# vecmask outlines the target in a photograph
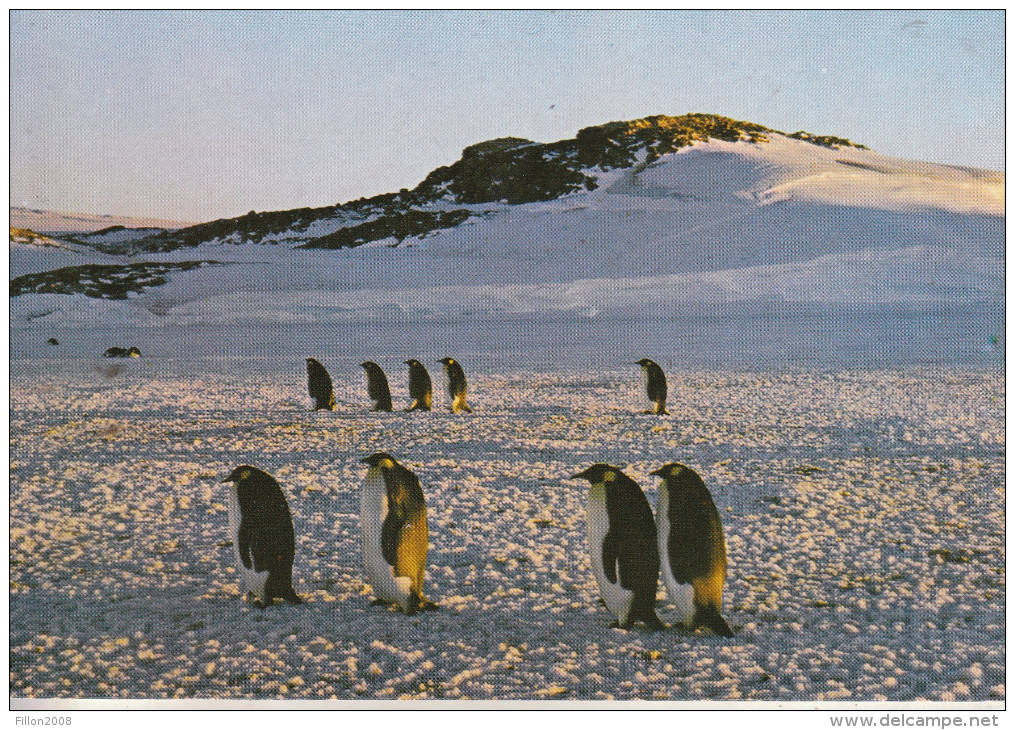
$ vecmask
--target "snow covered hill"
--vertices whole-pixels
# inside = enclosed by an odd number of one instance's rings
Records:
[[[112,308],[118,321],[150,325],[391,320],[450,320],[461,316],[570,315],[659,316],[691,304],[754,302],[887,303],[999,303],[1003,300],[1004,174],[889,158],[844,140],[778,133],[753,124],[720,128],[713,124],[700,134],[653,118],[653,125],[596,128],[594,145],[586,129],[575,139],[543,146],[524,140],[497,140],[467,149],[457,164],[433,172],[417,189],[325,209],[256,214],[131,240],[137,251],[149,251],[128,260],[154,263],[213,260],[231,265],[177,270],[163,286],[148,288]],[[96,307],[78,295],[29,294],[17,297],[12,304],[14,325],[44,317],[48,323],[96,322]],[[519,186],[524,179],[535,181],[529,195]],[[23,274],[15,260],[11,277]]]

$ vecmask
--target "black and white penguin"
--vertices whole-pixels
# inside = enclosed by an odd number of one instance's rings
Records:
[[[262,608],[272,604],[276,596],[294,604],[303,603],[292,587],[292,569],[295,551],[295,540],[293,522],[286,498],[278,482],[268,474],[252,466],[244,465],[236,468],[222,483],[231,483],[229,507],[229,529],[242,588],[247,595],[254,593],[255,604]]]
[[[368,361],[360,364],[366,370],[368,397],[375,402],[371,410],[375,411],[392,412],[392,402],[387,378],[380,366],[373,362]]]
[[[141,356],[141,352],[137,347],[133,347],[126,349],[119,347],[109,347],[103,354],[104,357],[111,358],[137,358]]]
[[[440,360],[448,377],[448,390],[452,403],[451,408],[453,413],[472,412],[472,410],[466,402],[467,386],[465,375],[461,366],[454,358],[446,357]]]
[[[715,634],[726,637],[733,636],[733,632],[721,615],[723,590],[727,566],[725,543],[720,517],[707,487],[695,471],[681,464],[670,463],[651,473],[662,478],[658,493],[656,518],[663,579],[670,602],[675,605],[685,626],[692,630],[702,626],[710,628]]]
[[[422,589],[428,550],[428,535],[427,516],[423,493],[416,476],[387,453],[379,452],[361,460],[369,466],[361,497],[361,515],[362,547],[365,571],[378,603],[397,605],[408,616],[420,610],[432,610],[438,607],[423,596]]]
[[[665,628],[655,612],[655,607],[660,561],[657,544],[656,528],[648,501],[639,485],[614,466],[598,463],[573,476],[590,481],[587,509],[588,540],[592,567],[606,605],[617,617],[619,628],[628,629],[639,619],[654,630]]]
[[[429,374],[424,365],[414,358],[404,362],[409,366],[409,393],[412,401],[407,411],[422,410],[431,411],[432,401],[432,383]]]
[[[335,400],[332,381],[329,374],[324,366],[314,358],[306,358],[306,363],[308,378],[308,388],[310,397],[315,401],[314,410],[334,410]]]
[[[648,399],[654,404],[654,408],[644,411],[648,414],[662,414],[669,415],[666,409],[667,391],[667,384],[665,375],[661,367],[650,359],[644,358],[634,363],[641,366],[645,381]]]

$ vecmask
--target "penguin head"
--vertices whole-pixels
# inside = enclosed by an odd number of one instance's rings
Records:
[[[385,452],[377,452],[361,460],[361,462],[369,465],[370,467],[375,468],[389,469],[395,466],[398,462],[392,456]]]
[[[410,368],[418,366],[422,365],[421,364],[418,360],[414,359],[410,359],[404,362],[408,365],[410,366]]]
[[[228,482],[238,483],[250,477],[257,471],[255,468],[248,465],[242,465],[235,468],[221,483],[230,483]]]
[[[128,357],[141,357],[141,351],[136,347],[132,345],[127,352]]]
[[[368,361],[361,363],[360,366],[369,371],[372,368],[378,367],[376,364],[371,361]]]
[[[444,357],[446,358],[442,358],[439,362],[441,363],[445,366],[449,366],[455,363],[455,359],[448,357]]]
[[[617,477],[618,471],[615,467],[602,463],[597,463],[578,473],[571,476],[572,479],[585,479],[592,483],[609,483],[615,481]]]
[[[647,358],[643,358],[635,363],[633,363],[639,365],[644,368],[649,366],[655,364],[654,361]]]

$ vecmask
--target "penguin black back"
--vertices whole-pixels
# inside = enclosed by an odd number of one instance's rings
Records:
[[[361,504],[361,524],[363,528],[364,556],[368,577],[379,600],[398,604],[407,614],[412,615],[418,610],[433,610],[437,606],[425,598],[422,591],[429,541],[426,507],[423,492],[418,479],[413,472],[399,463],[389,453],[379,452],[361,460],[370,466]],[[370,477],[378,471],[383,479],[383,494],[372,493],[378,483]],[[382,504],[378,504],[376,497],[381,498]]]
[[[617,468],[603,463],[598,463],[571,477],[586,479],[592,486],[588,514],[591,557],[593,561],[599,560],[602,573],[593,565],[598,580],[606,580],[608,585],[599,585],[606,599],[612,584],[634,593],[627,616],[617,613],[621,628],[628,628],[636,620],[642,620],[652,629],[664,628],[655,611],[655,605],[660,565],[656,528],[651,508],[640,486]],[[603,517],[595,503],[600,500],[605,500],[606,526],[594,524]],[[605,490],[603,497],[596,496],[599,489]],[[610,610],[618,611],[615,604]],[[607,599],[608,607],[612,599]]]
[[[726,548],[720,516],[709,491],[700,476],[692,469],[681,464],[670,463],[651,473],[662,478],[663,482],[660,486],[657,520],[660,526],[660,550],[665,551],[669,574],[664,570],[664,580],[668,589],[688,586],[692,587],[694,613],[691,619],[692,628],[701,625],[709,627],[720,636],[733,636],[732,631],[721,615],[722,594],[727,568]]]
[[[465,374],[460,364],[454,358],[446,357],[439,361],[443,364],[448,380],[448,390],[452,403],[451,409],[454,413],[469,412],[473,412],[467,403],[467,386]]]
[[[663,414],[668,415],[666,408],[666,403],[668,391],[666,377],[661,367],[651,359],[644,358],[634,363],[641,366],[646,376],[646,387],[648,399],[654,404],[654,408],[645,411],[645,413]]]
[[[235,527],[234,543],[241,569],[250,576],[267,573],[263,586],[263,607],[271,605],[277,596],[295,604],[303,603],[292,587],[292,567],[295,554],[295,535],[292,517],[286,498],[278,482],[264,471],[248,465],[236,467],[223,483],[233,482],[239,515],[231,515],[231,522]]]
[[[375,402],[372,411],[391,412],[393,407],[388,382],[385,374],[381,367],[374,362],[368,361],[360,364],[366,371],[368,394],[369,398]]]
[[[407,411],[422,410],[431,411],[432,401],[432,382],[428,372],[423,364],[414,358],[404,362],[409,366],[409,393],[412,401]]]
[[[314,410],[334,410],[335,400],[332,381],[325,367],[314,358],[306,358],[306,363],[308,378],[308,389],[310,397],[315,401]]]

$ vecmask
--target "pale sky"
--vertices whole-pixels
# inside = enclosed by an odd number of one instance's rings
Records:
[[[690,11],[387,11],[270,12],[266,11],[13,11],[10,15],[10,204],[42,209],[203,221],[257,211],[321,206],[416,186],[433,168],[457,161],[463,147],[493,138],[511,135],[546,142],[571,137],[582,127],[657,114],[716,113],[778,129],[848,137],[887,155],[965,166],[1004,170],[1004,11],[907,11]]]

